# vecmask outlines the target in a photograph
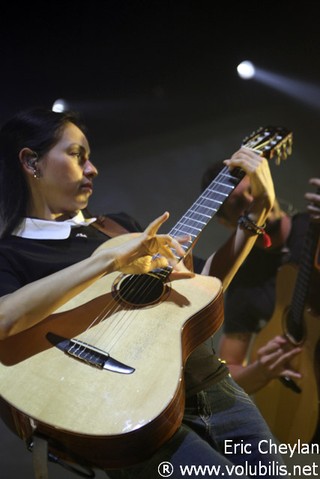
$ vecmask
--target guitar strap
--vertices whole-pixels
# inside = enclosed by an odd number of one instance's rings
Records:
[[[35,477],[35,479],[49,479],[48,470],[48,444],[47,440],[42,438],[38,436],[33,436],[33,446],[32,450],[33,462],[33,466]]]
[[[101,215],[97,217],[97,220],[91,225],[93,226],[97,229],[105,234],[111,238],[115,237],[120,235],[129,233],[129,231],[110,217]]]

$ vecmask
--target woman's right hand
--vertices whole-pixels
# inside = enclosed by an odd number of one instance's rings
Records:
[[[143,274],[157,268],[166,268],[168,265],[174,267],[180,258],[184,257],[186,251],[182,248],[181,244],[185,243],[190,240],[189,236],[185,236],[178,238],[174,238],[167,234],[157,234],[160,227],[169,217],[169,212],[165,213],[151,222],[142,234],[136,236],[128,241],[107,250],[108,257],[114,259],[112,269],[128,274]]]

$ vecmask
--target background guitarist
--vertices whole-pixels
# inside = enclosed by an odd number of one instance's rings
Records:
[[[233,377],[244,389],[247,393],[252,394],[262,388],[272,380],[284,376],[294,378],[299,378],[300,374],[292,369],[289,364],[290,360],[300,353],[301,349],[297,347],[290,347],[288,352],[288,341],[281,336],[272,337],[258,352],[258,360],[252,363],[246,362],[253,334],[259,332],[263,326],[271,317],[275,306],[276,282],[277,272],[282,265],[288,262],[298,264],[309,222],[309,216],[314,221],[320,221],[320,196],[319,192],[320,178],[310,178],[310,185],[318,187],[318,192],[312,191],[305,194],[307,202],[306,212],[292,212],[284,211],[277,200],[267,218],[266,230],[271,239],[271,247],[264,247],[262,238],[258,238],[254,247],[236,274],[225,296],[225,319],[219,345],[219,356],[226,361]],[[228,228],[232,229],[236,227],[238,217],[249,208],[252,200],[250,180],[246,177],[232,193],[217,213],[217,217],[221,223]],[[215,163],[205,171],[202,180],[202,188],[206,187],[210,180],[222,166]],[[319,312],[319,291],[314,296]]]
[[[163,216],[150,226],[142,237],[123,249],[111,252],[95,253],[95,248],[109,238],[83,218],[82,212],[87,206],[97,171],[90,159],[90,149],[85,130],[77,115],[67,113],[56,113],[49,110],[32,110],[19,113],[2,127],[0,134],[0,209],[3,226],[0,244],[0,336],[2,340],[41,322],[57,308],[106,273],[115,269],[126,271],[152,267],[152,254],[155,249],[169,257],[168,247],[180,248],[174,239],[165,235],[156,235],[158,228],[168,215]],[[108,470],[109,477],[136,477],[150,479],[159,477],[158,466],[163,461],[170,461],[175,469],[174,477],[184,477],[179,466],[204,464],[224,467],[249,463],[255,468],[259,464],[277,466],[267,477],[284,477],[282,457],[273,450],[262,454],[257,447],[261,440],[272,441],[272,435],[257,409],[247,395],[231,378],[225,365],[218,360],[210,344],[203,344],[194,351],[187,361],[185,375],[187,401],[182,424],[173,436],[149,460],[129,468]],[[261,230],[274,201],[273,184],[267,160],[248,148],[241,148],[223,163],[231,168],[238,167],[244,170],[250,179],[252,200],[246,221],[234,231],[227,242],[206,264],[206,272],[219,277],[225,289],[257,239],[256,231]],[[123,216],[119,221],[126,228],[131,225]],[[242,448],[230,447],[230,442],[241,444]],[[229,451],[225,447],[225,440],[229,440]],[[196,472],[188,477],[199,477]],[[138,256],[143,258],[142,267]],[[236,478],[238,474],[227,475]]]

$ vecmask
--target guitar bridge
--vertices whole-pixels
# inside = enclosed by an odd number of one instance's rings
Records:
[[[110,356],[108,353],[85,342],[75,339],[71,339],[65,338],[50,332],[48,332],[46,336],[50,343],[60,349],[60,350],[78,360],[82,361],[91,366],[93,366],[99,369],[103,369],[124,374],[129,374],[133,373],[135,369],[118,361]]]

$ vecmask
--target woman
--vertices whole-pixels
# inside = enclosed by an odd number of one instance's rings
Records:
[[[107,272],[118,270],[125,272],[145,272],[173,261],[172,248],[182,257],[183,249],[179,244],[189,238],[174,239],[166,235],[156,235],[158,228],[168,218],[166,214],[154,221],[141,236],[120,247],[96,250],[98,245],[106,241],[106,236],[95,228],[95,219],[84,219],[82,212],[87,205],[97,171],[89,159],[90,149],[84,130],[77,118],[70,114],[39,110],[20,113],[5,125],[0,132],[1,190],[1,214],[3,222],[3,234],[0,243],[0,327],[2,339],[15,334],[39,322]],[[184,473],[178,469],[186,465],[218,465],[225,474],[228,467],[228,477],[239,477],[239,470],[234,470],[235,466],[243,468],[242,477],[257,475],[257,471],[245,469],[247,461],[256,468],[262,465],[267,469],[272,461],[284,467],[281,457],[271,451],[262,454],[259,448],[260,440],[273,441],[270,433],[258,412],[244,392],[232,381],[225,366],[220,363],[209,344],[201,344],[191,353],[185,368],[186,408],[182,426],[150,459],[127,468],[107,470],[110,477],[158,477],[158,466],[168,460],[175,469],[175,477],[183,477]],[[238,268],[252,247],[274,202],[274,188],[267,161],[252,150],[242,148],[224,162],[229,168],[241,167],[251,179],[253,201],[248,215],[223,247],[207,260],[205,271],[220,278],[224,289],[228,286]],[[118,222],[131,231],[139,230],[134,223],[120,216]],[[179,264],[177,278],[193,276]],[[276,472],[269,473],[264,477],[279,477],[279,467]],[[152,256],[159,251],[165,259]],[[195,478],[199,472],[194,471],[188,475]],[[208,471],[202,477],[212,477],[212,472]],[[238,441],[242,448],[234,446]]]
[[[87,224],[81,212],[85,208],[92,193],[92,181],[98,172],[89,159],[90,152],[89,145],[83,130],[76,116],[66,115],[60,117],[42,112],[37,112],[37,124],[32,125],[23,114],[17,122],[8,123],[1,133],[1,179],[2,183],[1,208],[3,227],[1,247],[5,249],[8,261],[22,246],[21,255],[33,253],[37,247],[32,242],[23,240],[25,231],[29,228],[42,228],[44,240],[46,236],[45,230],[71,218],[74,224]],[[36,324],[58,307],[104,274],[117,270],[128,272],[142,273],[167,264],[166,258],[174,261],[173,247],[181,254],[185,253],[177,241],[167,235],[156,235],[157,230],[168,217],[167,212],[149,225],[141,237],[136,238],[118,247],[109,249],[101,249],[94,255],[94,250],[99,243],[94,241],[82,255],[81,261],[57,274],[50,274],[45,268],[35,274],[38,280],[34,281],[32,270],[23,272],[23,278],[17,279],[16,271],[12,271],[1,277],[2,283],[0,310],[0,338],[4,338]],[[16,138],[19,134],[19,123],[24,125],[24,137]],[[56,254],[53,250],[44,246],[41,254]],[[11,136],[17,140],[17,144],[13,144],[6,140]],[[158,252],[165,256],[151,256]]]

